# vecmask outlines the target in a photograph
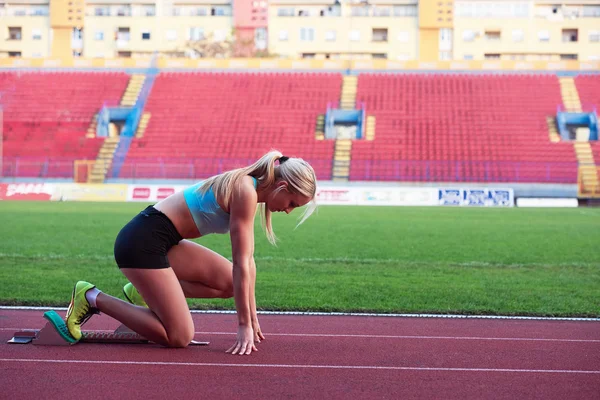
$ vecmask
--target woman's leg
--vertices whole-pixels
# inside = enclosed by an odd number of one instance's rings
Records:
[[[155,269],[121,268],[121,271],[143,297],[149,308],[136,306],[101,292],[96,299],[96,307],[102,312],[125,324],[129,328],[153,342],[172,347],[184,347],[193,339],[194,331],[193,321],[185,298],[228,298],[233,296],[232,263],[224,257],[213,251],[188,240],[183,240],[169,250],[168,257],[171,268]]]
[[[101,292],[96,299],[96,306],[102,312],[122,322],[128,327],[149,340],[170,347],[186,347],[194,337],[194,327],[187,303],[176,276],[171,268],[150,269],[122,268],[122,272],[133,284],[144,298],[150,309],[136,306]]]
[[[233,297],[233,288],[232,263],[224,257],[213,251],[194,242],[186,240],[182,240],[178,245],[174,246],[169,250],[168,255],[169,262],[179,281],[186,298],[228,298]]]

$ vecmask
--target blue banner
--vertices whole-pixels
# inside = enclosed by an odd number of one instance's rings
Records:
[[[464,206],[487,207],[510,207],[514,206],[514,193],[512,189],[466,189],[444,188],[439,188],[438,195],[439,205],[448,206]]]

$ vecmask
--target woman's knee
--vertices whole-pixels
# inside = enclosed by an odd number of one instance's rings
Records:
[[[183,329],[179,329],[168,332],[168,337],[167,346],[175,348],[182,348],[188,346],[191,341],[193,340],[194,336],[194,328],[192,323],[191,328],[187,327]]]

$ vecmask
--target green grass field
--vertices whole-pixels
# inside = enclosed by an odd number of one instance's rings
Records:
[[[600,209],[517,209],[378,207],[343,207],[323,206],[298,229],[294,229],[299,212],[274,216],[274,228],[280,240],[278,247],[270,246],[256,220],[257,303],[260,310],[293,310],[398,313],[453,313],[474,314],[600,317]],[[0,202],[0,304],[7,305],[67,306],[73,283],[81,279],[91,281],[104,291],[122,298],[121,287],[126,281],[113,260],[113,242],[118,232],[145,204],[22,202]],[[229,235],[211,235],[196,241],[230,258]],[[200,309],[234,309],[233,299],[190,299],[190,306]]]

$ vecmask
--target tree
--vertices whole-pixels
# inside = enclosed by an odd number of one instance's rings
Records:
[[[218,41],[214,40],[214,34],[210,33],[199,40],[190,40],[185,43],[183,51],[195,57],[204,58],[229,58],[240,57],[248,53],[248,48],[253,48],[253,41],[249,39],[244,40],[237,38],[232,35],[222,41]]]

